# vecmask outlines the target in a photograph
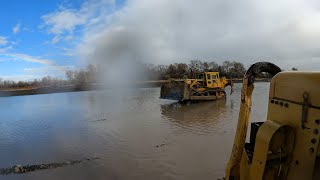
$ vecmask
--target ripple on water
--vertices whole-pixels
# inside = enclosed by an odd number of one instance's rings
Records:
[[[174,101],[159,99],[160,88],[129,89],[125,92],[118,93],[113,90],[54,94],[46,95],[0,98],[2,118],[0,124],[0,152],[5,155],[0,162],[0,167],[6,167],[16,164],[37,164],[41,162],[54,162],[66,159],[81,159],[85,157],[100,157],[98,163],[89,162],[85,165],[68,167],[68,171],[61,168],[54,171],[49,170],[44,173],[37,173],[30,175],[20,175],[11,179],[79,179],[85,179],[92,173],[96,179],[111,179],[115,177],[121,179],[215,179],[223,177],[224,169],[230,154],[238,115],[241,85],[235,84],[235,93],[225,100],[188,104],[181,104]],[[256,120],[264,119],[267,103],[268,83],[256,83],[253,100],[252,118]],[[105,171],[111,171],[110,175]]]

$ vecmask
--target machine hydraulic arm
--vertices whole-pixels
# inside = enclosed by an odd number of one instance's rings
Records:
[[[255,77],[259,74],[263,72],[267,72],[273,76],[282,70],[275,65],[271,63],[265,62],[259,62],[254,64],[249,68],[244,77],[243,81],[243,85],[241,93],[241,99],[240,110],[238,120],[237,128],[230,159],[227,166],[226,171],[226,180],[236,179],[240,179],[240,165],[243,154],[248,126],[250,116],[251,106],[251,98],[254,87],[254,83]]]

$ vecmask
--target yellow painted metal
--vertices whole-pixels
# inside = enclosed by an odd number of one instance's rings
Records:
[[[245,142],[251,107],[251,97],[254,84],[248,85],[248,79],[244,79],[242,91],[240,109],[236,134],[230,159],[226,169],[226,179],[257,180],[268,179],[287,180],[304,179],[308,180],[315,179],[320,179],[320,143],[320,89],[320,72],[283,72],[276,75],[272,80],[270,84],[270,88],[268,108],[267,119],[259,129],[256,135],[254,150],[249,153],[245,146]]]
[[[268,119],[271,119],[277,122],[285,122],[295,129],[296,135],[295,147],[293,154],[293,161],[289,167],[290,171],[289,171],[287,179],[315,179],[314,174],[316,171],[320,171],[320,169],[314,169],[317,158],[320,149],[318,149],[320,137],[320,133],[315,133],[320,130],[320,123],[317,123],[320,118],[320,98],[319,96],[320,72],[286,72],[275,76],[270,86],[270,99],[274,99],[278,104],[269,103]],[[306,109],[307,113],[303,124],[302,120],[303,108],[302,108],[304,100],[303,96],[304,92],[309,94],[308,104]],[[284,108],[279,105],[281,102],[288,103],[288,108]],[[273,113],[278,111],[281,110],[281,113]],[[305,128],[301,127],[304,123]],[[286,81],[282,83],[285,79]]]
[[[250,179],[274,179],[275,175],[279,179],[284,179],[287,175],[289,166],[288,166],[291,161],[294,146],[295,136],[294,129],[288,125],[280,123],[273,121],[267,120],[260,128],[257,135],[256,139],[255,150],[250,171]],[[268,163],[275,160],[275,163]]]
[[[196,100],[207,101],[220,99],[225,97],[208,96],[190,96],[190,100],[194,100],[198,101]]]
[[[231,156],[227,166],[226,173],[226,180],[230,179],[231,175],[233,177],[240,177],[240,165],[241,159],[243,155],[244,148],[249,120],[251,108],[251,96],[254,88],[253,84],[248,85],[248,80],[246,77],[243,81],[243,84],[241,96],[241,101],[239,114],[237,128],[233,146]]]
[[[240,179],[249,179],[250,161],[250,160],[247,153],[245,152],[247,151],[243,151],[241,160],[240,165]],[[230,176],[229,177],[230,179]],[[239,180],[239,177],[238,178]]]
[[[227,86],[231,86],[231,94],[233,91],[233,84],[232,80],[228,80],[224,77],[220,78],[219,72],[203,72],[195,75],[195,79],[178,79],[170,80],[169,82],[162,85],[160,93],[160,98],[177,100],[181,101],[194,100],[212,100],[224,98],[226,97],[225,88]],[[203,96],[198,98],[195,96]]]
[[[199,92],[205,92],[206,90],[206,88],[197,88],[196,90]]]
[[[222,90],[224,90],[226,86],[230,85],[234,85],[229,82],[232,80],[228,80],[224,77],[220,78],[219,72],[205,72],[201,74],[203,78],[204,79],[187,79],[186,82],[190,84],[190,87],[193,87],[199,83],[205,82],[206,83],[201,85],[204,87],[209,88],[218,88]]]

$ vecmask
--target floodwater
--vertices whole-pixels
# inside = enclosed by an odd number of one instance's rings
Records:
[[[94,160],[54,169],[36,171],[24,174],[13,174],[0,177],[0,179],[40,179],[54,180],[59,179],[110,179],[147,180],[154,179],[201,180],[218,179],[224,177],[225,168],[231,151],[239,110],[241,84],[235,84],[235,92],[225,100],[188,104],[180,104],[174,101],[159,99],[160,88],[153,88],[131,89],[122,92],[112,90],[102,91],[80,92],[25,96],[0,98],[0,168],[6,168],[17,164],[26,165],[38,164],[90,158],[100,158]],[[264,121],[266,116],[269,83],[255,83],[251,121]],[[227,89],[228,94],[231,89]]]

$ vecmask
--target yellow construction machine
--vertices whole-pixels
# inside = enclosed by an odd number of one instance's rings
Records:
[[[181,101],[196,100],[196,101],[200,100],[215,100],[227,97],[226,96],[225,87],[227,86],[231,86],[231,94],[233,91],[233,80],[228,80],[224,77],[220,78],[219,72],[203,72],[201,73],[196,73],[195,78],[191,79],[177,79],[171,80],[161,86],[160,98],[165,99],[169,99]]]
[[[260,62],[251,66],[245,74],[241,95],[241,102],[237,128],[232,151],[229,162],[226,169],[226,180],[233,180],[302,180],[320,179],[320,150],[319,146],[320,134],[320,72],[301,72],[297,71],[287,72],[279,72],[282,70],[275,65],[267,62]],[[251,107],[251,97],[254,87],[254,79],[260,72],[267,72],[273,76],[270,85],[267,119],[260,119],[264,122],[256,122],[251,124],[250,142],[246,144],[246,138]]]

